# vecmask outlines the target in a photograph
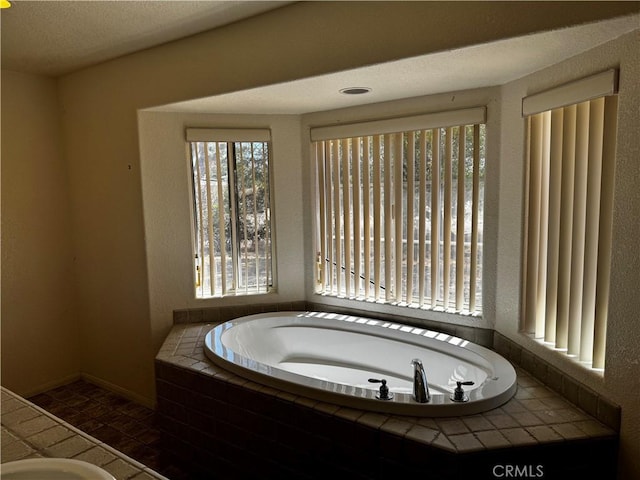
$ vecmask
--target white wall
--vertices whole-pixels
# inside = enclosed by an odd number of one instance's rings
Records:
[[[299,118],[295,116],[278,116],[200,115],[142,111],[139,116],[140,153],[152,337],[154,348],[158,349],[172,325],[172,311],[177,309],[200,308],[229,304],[236,305],[304,300],[303,214],[302,205],[302,162]],[[190,169],[184,137],[186,127],[253,128],[270,128],[272,133],[272,154],[271,161],[273,180],[272,216],[275,223],[276,271],[276,291],[268,294],[207,299],[196,299],[193,286],[193,267],[191,229],[191,213],[193,209],[189,194]]]
[[[52,79],[2,70],[2,304],[2,384],[20,394],[28,395],[78,377],[80,365],[78,352],[79,326],[75,303],[74,276],[68,173],[61,150],[60,127],[56,82]]]
[[[640,236],[640,190],[637,185],[640,180],[640,83],[640,31],[636,31],[617,40],[502,87],[502,101],[500,107],[502,137],[501,141],[500,204],[498,246],[498,265],[495,327],[497,331],[531,351],[559,369],[622,407],[621,452],[621,467],[620,478],[636,478],[640,472],[640,354],[640,325],[638,319],[640,300],[637,289],[640,282],[640,255],[637,250]],[[617,151],[615,181],[611,286],[607,336],[606,368],[604,376],[580,366],[519,332],[523,210],[524,148],[525,123],[521,115],[521,100],[524,96],[611,68],[620,69]]]

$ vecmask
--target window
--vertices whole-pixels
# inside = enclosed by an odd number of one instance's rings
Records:
[[[484,107],[348,125],[315,128],[311,130],[316,178],[316,211],[317,293],[327,295],[468,314],[480,314],[482,301],[482,228],[484,188]]]
[[[266,130],[231,130],[187,129],[187,135],[192,175],[195,277],[196,296],[200,298],[227,295],[267,293],[273,286],[273,250],[270,204],[270,177],[269,172],[270,150],[270,132]]]
[[[612,209],[617,119],[616,72],[612,70],[539,94],[525,98],[523,102],[523,114],[527,120],[527,157],[528,167],[524,259],[523,330],[551,347],[561,351],[590,367],[604,369],[604,364],[610,265]]]

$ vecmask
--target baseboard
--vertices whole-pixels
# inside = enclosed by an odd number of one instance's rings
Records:
[[[155,408],[154,402],[149,399],[129,390],[87,373],[81,373],[79,377],[88,382],[117,394],[134,402],[149,408]]]
[[[76,373],[51,381],[42,384],[37,387],[23,391],[16,391],[5,385],[3,385],[14,393],[26,399],[81,379],[117,394],[132,401],[149,408],[155,408],[155,402],[134,392],[123,388],[100,378],[87,373]]]
[[[59,379],[47,382],[33,389],[28,390],[24,391],[14,391],[7,387],[16,394],[24,398],[28,398],[45,392],[52,389],[71,383],[80,379],[82,374],[78,373],[75,373],[66,376]]]

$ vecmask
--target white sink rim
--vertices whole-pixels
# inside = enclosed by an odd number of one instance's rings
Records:
[[[8,462],[0,465],[0,476],[24,473],[72,473],[88,480],[116,480],[113,476],[103,469],[97,466],[87,462],[79,460],[60,458],[32,458]]]

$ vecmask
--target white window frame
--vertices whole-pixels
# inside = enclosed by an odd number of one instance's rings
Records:
[[[316,175],[315,209],[316,293],[335,297],[413,307],[456,314],[481,316],[482,301],[481,294],[465,294],[465,289],[480,291],[482,266],[478,259],[479,204],[480,178],[473,174],[473,197],[469,226],[465,227],[465,175],[451,174],[452,160],[462,155],[473,165],[472,171],[480,172],[480,128],[486,128],[486,107],[473,108],[348,124],[313,127],[310,131],[312,159]],[[442,162],[442,188],[437,181],[428,195],[424,175],[425,163],[438,165]],[[453,148],[452,139],[471,126],[470,141],[476,148],[470,160],[462,148]],[[458,238],[470,237],[470,269],[456,269],[455,265],[465,264],[463,248],[453,252],[452,234]],[[407,169],[407,188],[394,188],[394,178],[404,177],[403,167]],[[441,240],[427,248],[427,230]],[[427,219],[425,209],[436,204],[438,213]],[[427,266],[431,258],[442,259],[433,270]],[[364,199],[364,191],[371,191],[371,203]],[[418,151],[428,153],[411,154],[419,141]],[[369,155],[369,150],[380,159],[377,163]],[[405,157],[403,144],[411,145]],[[467,161],[459,164],[463,173]],[[408,232],[416,230],[410,242]],[[440,130],[445,145],[441,147]],[[407,217],[403,223],[394,220]],[[372,266],[365,259],[372,258]],[[359,158],[358,163],[348,159]],[[461,181],[452,180],[456,175]],[[430,147],[426,145],[428,135]]]
[[[192,234],[194,269],[194,285],[196,298],[211,298],[232,295],[245,295],[266,294],[275,291],[275,234],[273,230],[272,193],[273,178],[271,174],[272,155],[270,129],[231,129],[187,128],[185,136],[190,167]],[[246,178],[237,179],[237,159],[230,153],[245,152],[249,150],[245,159],[249,162],[249,184],[244,183]],[[267,187],[264,192],[264,211],[258,211],[257,202],[248,200],[256,197],[256,172],[267,179]],[[218,245],[213,260],[208,245]],[[264,224],[264,235],[259,234],[258,224]],[[247,224],[253,222],[253,234],[249,234]],[[194,154],[201,160],[194,163]],[[263,165],[258,166],[258,158]]]

